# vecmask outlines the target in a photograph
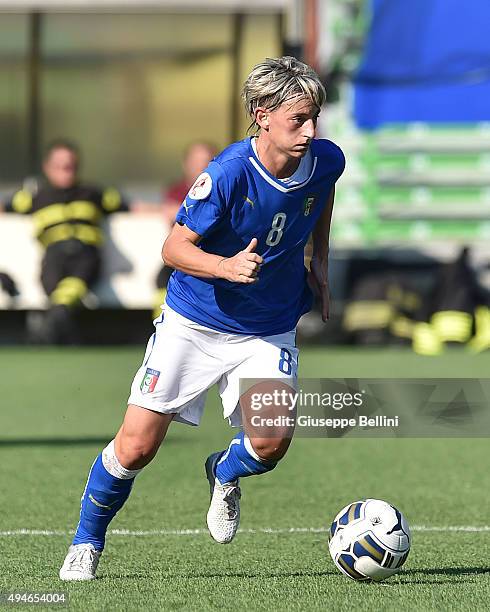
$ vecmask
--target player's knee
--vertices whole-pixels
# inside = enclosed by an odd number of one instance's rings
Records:
[[[117,453],[118,459],[123,466],[128,469],[139,469],[147,465],[153,459],[157,452],[160,445],[160,441],[152,437],[132,436],[128,436],[123,433],[119,437],[117,448]]]
[[[291,441],[289,438],[281,439],[269,438],[252,438],[250,441],[255,452],[260,459],[264,461],[276,462],[283,458],[287,451]]]

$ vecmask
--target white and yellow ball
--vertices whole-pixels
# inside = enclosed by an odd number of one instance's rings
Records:
[[[398,572],[407,559],[411,544],[411,535],[407,521],[399,510],[385,501],[373,499],[368,499],[349,504],[338,513],[330,528],[329,548],[333,561],[340,571],[350,578],[357,581],[381,581]]]

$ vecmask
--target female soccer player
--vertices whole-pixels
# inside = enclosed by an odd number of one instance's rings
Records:
[[[321,297],[323,321],[327,321],[329,303],[327,277],[328,244],[335,183],[344,169],[344,157],[339,147],[327,140],[314,139],[318,115],[325,101],[325,91],[314,70],[292,57],[268,59],[254,67],[243,86],[243,100],[258,134],[229,146],[211,162],[192,186],[177,215],[177,221],[162,250],[163,260],[174,268],[161,316],[155,322],[155,332],[150,339],[144,360],[133,381],[125,419],[114,440],[94,460],[82,498],[80,521],[59,576],[64,580],[93,580],[104,545],[107,526],[128,498],[136,475],[154,458],[172,420],[195,425],[199,424],[208,388],[218,383],[224,414],[232,425],[240,425],[239,378],[281,379],[295,385],[298,351],[294,342],[297,320],[313,306],[304,261],[304,249],[310,234],[313,238],[311,277]],[[208,530],[217,542],[228,543],[234,538],[239,522],[239,478],[271,471],[286,452],[291,439],[291,428],[284,427],[249,437],[241,429],[226,450],[212,454],[205,463],[211,491],[211,502],[207,517]]]

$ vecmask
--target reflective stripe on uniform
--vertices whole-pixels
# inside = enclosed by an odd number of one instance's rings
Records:
[[[412,338],[415,322],[404,316],[400,315],[394,318],[390,325],[390,332],[394,335],[401,338]]]
[[[413,332],[413,340],[412,347],[415,352],[421,355],[437,355],[441,353],[443,349],[443,345],[437,333],[429,323],[419,322],[414,325]]]
[[[94,202],[81,200],[71,202],[66,206],[70,220],[78,220],[87,221],[95,223],[100,219],[102,213],[101,212]]]
[[[87,284],[80,277],[66,277],[59,282],[54,291],[50,294],[50,299],[53,304],[69,306],[75,305],[87,293]]]
[[[84,243],[93,245],[97,245],[103,243],[103,234],[101,230],[97,227],[87,225],[79,224],[74,226],[74,237]]]
[[[468,341],[471,336],[473,318],[470,313],[459,311],[439,311],[432,315],[431,320],[431,324],[439,337],[443,341],[464,342]]]
[[[66,224],[57,225],[44,231],[39,238],[44,247],[48,247],[51,244],[65,240],[73,239],[77,239],[86,244],[98,246],[103,243],[103,234],[100,228],[88,225],[79,224],[75,225],[64,223]]]
[[[469,343],[469,348],[475,352],[481,352],[490,348],[490,309],[486,306],[480,306],[475,309],[474,317],[475,315],[475,334]]]
[[[154,299],[153,314],[153,319],[158,318],[162,313],[162,309],[161,307],[165,301],[166,296],[167,292],[167,287],[158,288],[155,293]]]
[[[369,329],[381,329],[387,327],[390,323],[394,314],[394,308],[389,302],[382,300],[369,300],[364,301],[359,301],[348,304],[345,310],[343,322],[343,327],[348,331],[353,331]]]
[[[94,202],[81,200],[71,202],[66,204],[60,203],[55,203],[45,207],[33,213],[36,234],[39,236],[46,228],[50,226],[64,223],[68,221],[85,221],[95,223],[100,219],[101,212]]]

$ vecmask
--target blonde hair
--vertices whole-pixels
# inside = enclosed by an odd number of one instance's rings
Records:
[[[325,89],[319,77],[311,67],[291,56],[285,56],[278,58],[267,58],[252,69],[243,86],[241,95],[247,112],[253,120],[250,126],[249,131],[256,123],[254,114],[257,107],[263,107],[271,111],[275,110],[285,102],[297,98],[307,98],[319,108],[324,104],[326,97]]]

